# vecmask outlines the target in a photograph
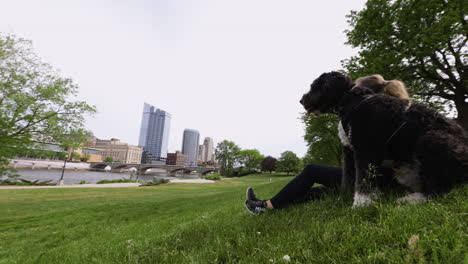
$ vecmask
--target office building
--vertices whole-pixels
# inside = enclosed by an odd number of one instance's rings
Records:
[[[148,159],[147,160],[151,162],[165,160],[167,156],[169,137],[170,126],[171,116],[168,112],[164,111],[146,103],[144,103],[140,132],[139,141],[139,146],[142,146]]]
[[[199,139],[199,132],[195,130],[191,129],[185,129],[183,134],[182,153],[182,154],[187,155],[187,165],[190,166],[197,166],[198,162]]]
[[[131,163],[140,164],[141,160],[143,149],[142,147],[130,145],[122,142],[118,139],[112,138],[109,140],[104,140],[96,139],[95,144],[95,149],[98,149],[98,153],[101,155],[104,160],[108,157],[112,157],[113,161],[116,162],[127,163]]]
[[[205,162],[213,161],[214,163],[214,146],[212,138],[208,137],[206,137],[203,144],[204,146],[205,152],[202,160]]]
[[[207,161],[204,159],[206,155],[206,149],[205,145],[200,145],[199,147],[198,156],[198,160],[202,162],[203,162]]]
[[[179,165],[183,166],[187,164],[187,155],[185,155],[181,153],[178,151],[174,152],[176,153],[168,153],[167,156],[166,165]]]

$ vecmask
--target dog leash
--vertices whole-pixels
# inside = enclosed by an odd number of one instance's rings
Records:
[[[389,143],[391,140],[399,131],[407,122],[408,121],[404,121],[393,133],[387,140],[385,143],[385,145]]]

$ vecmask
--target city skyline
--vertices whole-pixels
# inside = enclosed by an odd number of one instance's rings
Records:
[[[87,117],[87,128],[100,138],[116,137],[133,145],[138,145],[139,131],[133,128],[140,126],[141,102],[148,101],[171,113],[174,119],[171,123],[172,134],[168,144],[168,151],[173,152],[179,148],[184,127],[195,127],[216,141],[231,140],[244,149],[258,149],[262,154],[278,157],[284,150],[290,150],[301,156],[305,155],[304,127],[299,117],[304,111],[298,101],[302,94],[308,90],[311,81],[323,72],[341,69],[340,61],[356,54],[356,50],[345,45],[346,37],[343,31],[347,29],[346,15],[352,10],[361,10],[364,6],[365,0],[341,1],[297,1],[293,3],[276,0],[249,1],[245,0],[219,2],[210,0],[191,1],[99,1],[20,0],[8,2],[8,8],[0,9],[0,31],[32,40],[35,53],[79,86],[78,99],[97,106],[98,112],[94,117]]]

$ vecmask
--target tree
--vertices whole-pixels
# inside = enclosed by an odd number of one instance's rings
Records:
[[[261,168],[260,167],[260,165],[264,157],[258,150],[254,149],[248,149],[244,150],[239,151],[239,160],[242,165],[250,171]]]
[[[301,160],[298,158],[296,154],[291,151],[286,151],[281,154],[281,156],[277,163],[277,170],[281,172],[287,172],[287,176],[288,175],[292,172],[296,172],[300,171]]]
[[[468,28],[465,0],[398,0],[394,1],[382,0],[368,0],[364,9],[358,12],[353,10],[347,18],[351,29],[346,32],[348,40],[347,44],[360,49],[358,55],[342,62],[344,67],[349,73],[351,77],[355,78],[376,73],[382,74],[386,79],[400,79],[406,83],[410,91],[418,99],[435,105],[442,109],[456,107],[458,121],[464,128],[468,130],[468,48],[467,44]]]
[[[240,149],[234,142],[226,140],[222,140],[224,141],[218,143],[215,151],[215,155],[221,168],[220,169],[221,175],[228,177],[232,177],[234,173],[234,165],[238,162],[239,158]]]
[[[76,152],[72,152],[71,155],[72,160],[79,160],[81,159],[81,155],[80,154]]]
[[[8,158],[13,157],[17,151],[32,146],[34,141],[45,142],[51,141],[61,143],[65,135],[74,135],[71,139],[76,142],[77,136],[87,132],[84,129],[84,115],[95,113],[95,108],[82,101],[73,100],[77,94],[78,88],[71,79],[62,77],[48,64],[42,62],[32,51],[31,42],[14,36],[0,35],[0,159],[3,164],[8,164]]]
[[[105,162],[113,162],[113,157],[106,157],[104,161]]]
[[[264,171],[269,171],[271,174],[271,172],[276,170],[276,167],[277,159],[273,157],[269,156],[266,156],[261,163],[261,170]]]
[[[338,134],[337,126],[339,119],[336,115],[330,114],[323,114],[318,116],[314,116],[305,114],[301,117],[305,125],[305,133],[304,138],[307,143],[308,147],[307,153],[304,160],[305,164],[314,163],[331,165],[332,166],[342,166],[342,160],[343,156],[342,152],[342,148]]]

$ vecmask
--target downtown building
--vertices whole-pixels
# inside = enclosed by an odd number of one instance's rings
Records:
[[[98,150],[98,154],[104,159],[108,157],[112,158],[114,162],[129,163],[139,164],[142,156],[143,148],[139,146],[134,146],[120,141],[119,139],[111,138],[110,140],[106,140],[96,139],[94,144],[94,148]]]
[[[203,145],[200,145],[199,148],[199,154],[198,158],[201,162],[206,163],[215,163],[214,146],[212,138],[208,137],[207,136],[204,140]]]
[[[187,157],[187,165],[190,166],[198,166],[198,162],[199,140],[199,132],[195,130],[191,129],[185,129],[183,135],[182,150],[182,154],[186,155]]]
[[[149,104],[144,103],[139,139],[139,146],[142,146],[144,151],[145,163],[162,163],[164,164],[167,157],[169,136],[171,116],[168,112],[157,108]]]

